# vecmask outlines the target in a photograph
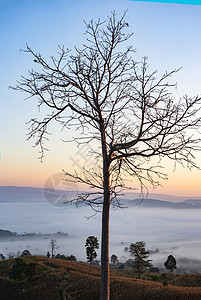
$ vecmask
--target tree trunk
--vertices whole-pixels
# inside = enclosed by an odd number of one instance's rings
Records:
[[[138,261],[138,278],[140,279],[141,274],[140,269],[140,265]]]
[[[110,199],[109,178],[109,166],[108,168],[105,172],[104,177],[104,199],[102,215],[102,230],[101,251],[101,295],[100,299],[103,300],[109,300],[110,298],[110,284],[109,263],[109,223],[110,203]]]
[[[110,203],[110,160],[107,153],[107,147],[105,135],[104,126],[101,126],[101,140],[102,144],[103,164],[103,181],[104,195],[102,213],[102,228],[101,251],[101,292],[100,299],[103,300],[109,300],[110,298],[110,285],[109,262],[109,225]]]

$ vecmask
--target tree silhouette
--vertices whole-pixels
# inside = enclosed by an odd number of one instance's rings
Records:
[[[71,256],[67,256],[66,259],[72,261],[77,261],[76,257],[73,255],[69,255]]]
[[[51,248],[51,258],[54,258],[55,254],[55,250],[59,248],[57,245],[57,244],[56,240],[52,239],[51,240],[49,244]]]
[[[0,260],[5,260],[5,256],[2,254],[0,254]]]
[[[86,246],[86,249],[87,261],[90,262],[90,272],[91,270],[91,264],[93,260],[97,257],[97,254],[95,249],[99,249],[99,243],[97,237],[93,236],[89,236],[86,241],[85,248]]]
[[[123,32],[129,28],[124,15],[118,20],[113,12],[106,23],[101,21],[85,23],[87,40],[81,49],[75,48],[73,53],[63,47],[59,47],[58,57],[52,56],[50,61],[46,60],[41,54],[34,51],[27,45],[26,51],[31,54],[36,64],[37,70],[30,70],[28,77],[23,77],[14,89],[27,93],[29,98],[34,97],[38,99],[38,107],[45,106],[44,112],[49,111],[41,120],[34,118],[30,119],[29,139],[35,138],[35,145],[40,147],[40,156],[42,161],[46,149],[44,143],[48,138],[50,124],[54,121],[59,123],[63,130],[72,128],[76,128],[73,140],[78,146],[91,145],[96,141],[97,149],[91,149],[90,156],[94,155],[95,160],[94,167],[84,168],[81,174],[75,171],[72,175],[68,170],[63,171],[69,180],[82,184],[86,184],[90,188],[88,192],[79,193],[77,198],[71,200],[90,205],[97,212],[102,207],[101,267],[101,299],[109,299],[110,282],[109,277],[109,226],[110,206],[121,207],[117,195],[127,189],[126,179],[133,177],[138,180],[141,192],[145,192],[149,183],[154,187],[160,186],[160,179],[168,179],[162,168],[162,159],[166,158],[175,163],[189,168],[196,167],[194,152],[200,150],[200,136],[193,133],[201,126],[201,121],[197,114],[200,110],[200,97],[190,97],[186,96],[178,100],[173,99],[170,89],[176,86],[168,83],[169,79],[177,70],[165,73],[157,78],[157,71],[149,71],[147,58],[143,59],[141,63],[136,63],[133,58],[134,49],[126,43],[131,35]]]
[[[117,256],[113,254],[111,257],[111,261],[114,265],[115,264],[118,262],[118,257]]]
[[[175,268],[176,270],[177,268],[176,263],[176,259],[171,255],[169,255],[165,263],[164,262],[164,267],[165,265],[166,269],[170,270],[170,272],[173,272]]]
[[[28,250],[23,250],[22,254],[21,252],[21,257],[29,255],[31,255],[30,251]]]
[[[141,274],[144,272],[147,267],[152,267],[151,260],[148,260],[149,254],[149,250],[148,252],[145,248],[146,244],[144,241],[139,241],[141,242],[138,242],[130,244],[129,249],[130,254],[133,256],[134,256],[133,264],[132,266],[137,273],[139,278],[140,278]]]

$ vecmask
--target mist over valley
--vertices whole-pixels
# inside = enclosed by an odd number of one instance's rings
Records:
[[[188,199],[187,198],[182,201],[165,201],[153,199],[122,199],[122,205],[128,208],[111,210],[110,245],[110,256],[113,254],[117,255],[120,261],[123,262],[132,257],[124,249],[131,243],[139,241],[145,241],[147,245],[147,249],[152,250],[150,256],[153,261],[154,266],[164,269],[164,262],[168,255],[172,254],[176,258],[178,267],[178,272],[197,272],[201,273],[201,257],[200,253],[201,245],[201,216],[200,218],[201,199],[197,198]],[[57,242],[58,248],[55,254],[75,255],[77,260],[86,261],[85,246],[86,238],[90,235],[97,236],[100,242],[101,222],[101,214],[99,213],[92,217],[93,211],[88,207],[83,205],[78,208],[74,205],[55,205],[51,205],[43,195],[43,189],[6,187],[0,187],[0,214],[1,218],[0,229],[7,230],[17,233],[15,235],[6,237],[0,234],[0,253],[3,253],[7,258],[9,254],[17,255],[27,248],[32,254],[41,255],[46,255],[47,251],[50,251],[49,242],[53,237]],[[53,191],[55,195],[63,197],[62,191]],[[100,250],[98,250],[98,261],[100,258]]]

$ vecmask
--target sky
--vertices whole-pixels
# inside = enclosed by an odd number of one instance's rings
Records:
[[[75,144],[62,143],[61,139],[73,133],[61,134],[58,126],[54,125],[51,129],[53,133],[47,146],[50,151],[47,152],[43,164],[38,160],[39,154],[39,149],[33,147],[34,141],[26,141],[28,130],[27,122],[34,117],[40,117],[37,107],[37,102],[33,100],[24,100],[27,95],[11,90],[8,86],[15,86],[21,75],[28,75],[28,70],[35,67],[32,57],[20,50],[26,48],[26,43],[33,49],[47,58],[57,53],[59,45],[64,45],[70,49],[75,45],[81,46],[85,39],[85,28],[83,20],[87,21],[101,19],[105,20],[114,9],[119,17],[127,10],[126,19],[130,26],[129,30],[134,33],[129,43],[136,49],[135,58],[138,62],[145,54],[149,59],[149,65],[153,70],[157,69],[161,72],[181,67],[181,71],[173,78],[178,84],[174,95],[179,98],[183,95],[187,94],[191,96],[201,95],[201,5],[190,5],[163,3],[154,3],[138,1],[115,0],[90,1],[44,0],[26,1],[0,0],[0,26],[1,54],[0,59],[1,73],[0,88],[1,94],[0,98],[1,104],[0,133],[0,185],[9,185],[43,187],[49,178],[63,169],[72,171],[75,167],[80,168],[89,162],[84,154],[86,149],[77,149]],[[169,180],[162,183],[164,185],[153,192],[183,196],[201,196],[200,171],[196,170],[189,171],[180,167],[173,173],[173,166],[167,161],[163,162],[164,169],[169,175]],[[196,156],[198,165],[201,165],[201,154]]]

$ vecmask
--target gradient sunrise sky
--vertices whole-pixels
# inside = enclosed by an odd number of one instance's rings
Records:
[[[136,50],[135,58],[138,62],[144,55],[148,56],[151,70],[157,69],[161,72],[181,67],[184,67],[175,77],[173,81],[178,83],[178,87],[174,94],[179,98],[186,93],[190,96],[201,95],[201,5],[191,5],[139,2],[123,0],[107,0],[97,1],[87,0],[83,1],[79,0],[74,1],[60,0],[37,0],[33,1],[21,0],[0,0],[0,23],[1,53],[0,57],[1,75],[0,85],[1,95],[0,144],[1,159],[0,164],[0,185],[9,185],[43,187],[48,177],[64,169],[73,170],[74,166],[73,158],[81,165],[85,162],[75,145],[64,143],[59,139],[70,133],[61,134],[58,126],[50,127],[53,134],[46,146],[51,150],[47,154],[42,165],[37,158],[39,149],[32,147],[34,141],[26,141],[27,127],[26,122],[33,117],[40,117],[36,105],[37,101],[29,100],[25,101],[26,95],[9,89],[8,86],[14,86],[21,75],[27,75],[29,69],[36,67],[30,55],[19,51],[25,49],[26,43],[46,58],[57,53],[57,45],[64,45],[70,49],[75,45],[80,46],[85,39],[85,27],[83,21],[97,20],[99,17],[104,20],[114,9],[119,17],[124,11],[128,10],[126,19],[130,26],[129,30],[134,33],[130,41]],[[169,176],[169,180],[162,183],[163,187],[159,188],[153,192],[184,196],[201,196],[201,171],[195,170],[190,171],[179,167],[173,174],[173,167],[167,160],[163,164]],[[201,167],[201,154],[197,154],[197,162]]]

